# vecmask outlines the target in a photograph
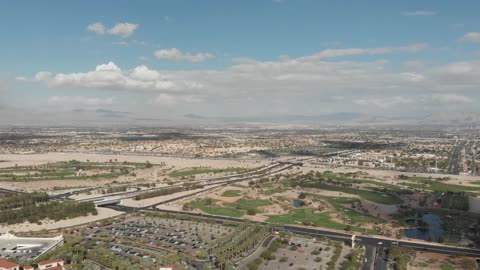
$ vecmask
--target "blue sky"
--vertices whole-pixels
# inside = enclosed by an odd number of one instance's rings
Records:
[[[118,1],[5,1],[0,4],[0,32],[2,36],[0,58],[0,108],[10,121],[24,122],[39,116],[54,121],[60,112],[66,117],[79,118],[79,111],[111,110],[116,119],[143,117],[179,118],[190,113],[212,117],[226,116],[249,117],[275,115],[318,115],[345,112],[355,112],[368,115],[409,116],[445,113],[479,113],[480,55],[480,1],[317,1],[295,0],[207,1]],[[91,113],[93,118],[100,120],[105,116]]]

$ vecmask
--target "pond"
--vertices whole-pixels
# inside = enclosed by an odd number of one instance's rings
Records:
[[[425,240],[438,241],[443,234],[444,234],[444,230],[442,228],[442,219],[437,215],[429,213],[417,213],[415,216],[406,220],[407,224],[411,225],[413,227],[404,230],[405,236],[411,238]]]
[[[293,202],[293,206],[297,208],[298,208],[302,207],[305,203],[301,200],[294,200]]]

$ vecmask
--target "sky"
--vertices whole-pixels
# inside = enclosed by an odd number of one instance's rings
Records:
[[[133,122],[140,120],[172,121],[185,119],[222,118],[239,118],[250,119],[274,117],[306,116],[310,117],[348,113],[372,116],[413,118],[439,114],[480,114],[480,1],[409,0],[399,1],[240,0],[236,1],[191,0],[137,1],[108,0],[102,1],[17,1],[0,1],[0,116],[0,124],[47,124]]]

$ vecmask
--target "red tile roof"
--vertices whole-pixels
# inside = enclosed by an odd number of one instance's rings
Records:
[[[0,258],[0,267],[3,268],[8,268],[6,269],[11,268],[18,267],[19,265],[17,264],[4,259]]]
[[[47,269],[49,270],[61,270],[65,269],[61,266],[57,266],[53,267]]]
[[[24,268],[22,269],[27,270],[32,270],[35,268],[33,266],[27,265],[22,267]]]
[[[38,263],[38,265],[46,265],[50,264],[63,262],[63,260],[61,259],[51,259],[49,260],[45,260]]]

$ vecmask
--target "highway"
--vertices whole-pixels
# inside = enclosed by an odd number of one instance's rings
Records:
[[[460,173],[461,152],[463,148],[467,142],[465,141],[460,141],[455,145],[450,157],[448,165],[447,173],[457,175]]]
[[[0,188],[0,193],[15,193],[19,194],[22,193],[26,193],[26,192],[15,190],[6,189]]]
[[[374,264],[374,268],[372,269],[379,270],[387,270],[388,268],[388,249],[383,247],[376,249],[376,251],[373,264]]]
[[[268,176],[282,172],[296,166],[302,165],[299,163],[279,162],[248,173],[242,174],[231,175],[213,178],[201,179],[188,182],[190,184],[194,183],[206,186],[214,186],[214,187],[206,189],[190,194],[178,197],[152,205],[147,206],[139,209],[145,209],[149,207],[167,203],[186,198],[218,187],[230,184],[244,181]],[[107,204],[103,201],[112,201],[112,203],[118,200],[132,198],[139,194],[147,192],[175,187],[182,187],[183,183],[174,185],[156,188],[142,190],[130,191],[120,193],[103,195],[85,199],[77,200],[81,202],[91,201],[97,204]],[[68,192],[56,195],[50,198],[58,198],[67,199],[71,196],[80,192],[76,191],[74,192]]]
[[[470,257],[480,257],[480,249],[475,249],[460,247],[442,245],[434,243],[426,242],[403,240],[399,240],[378,236],[373,236],[357,235],[356,238],[359,243],[366,246],[372,246],[378,249],[387,248],[393,245],[411,248],[418,251],[427,251],[444,254],[456,254],[460,253]],[[297,234],[319,237],[323,237],[342,242],[350,241],[352,234],[345,232],[328,230],[314,227],[302,227],[291,225],[284,225],[280,227],[285,231]],[[198,213],[160,209],[152,207],[146,207],[138,209],[119,205],[102,206],[108,208],[120,211],[131,212],[143,210],[154,211],[172,214],[183,214],[197,217],[212,218],[217,219],[217,222],[226,221],[245,222],[245,219],[222,216]],[[253,223],[276,225],[266,222],[247,220]]]
[[[363,263],[362,270],[373,270],[373,265],[375,260],[375,256],[376,248],[373,246],[369,245],[364,247],[366,248],[365,254],[365,258]]]

